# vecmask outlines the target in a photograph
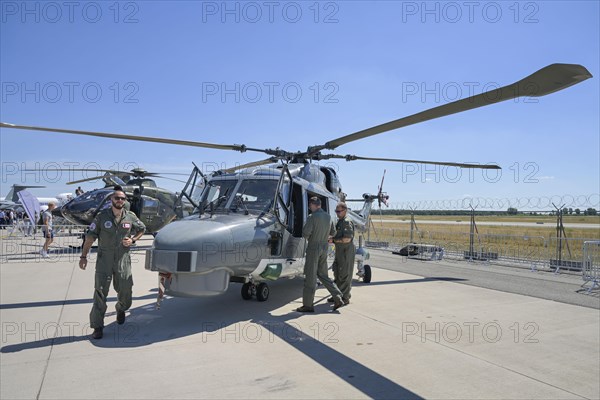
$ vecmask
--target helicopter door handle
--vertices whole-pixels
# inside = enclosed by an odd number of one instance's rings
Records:
[[[289,258],[285,260],[287,261],[285,262],[291,263],[296,262],[296,259],[293,259]]]

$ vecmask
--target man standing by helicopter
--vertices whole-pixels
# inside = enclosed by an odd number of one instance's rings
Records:
[[[332,221],[330,217],[321,207],[321,200],[317,197],[311,197],[309,201],[309,207],[312,213],[308,217],[303,229],[303,236],[308,242],[304,270],[303,306],[296,309],[299,312],[314,312],[314,308],[313,304],[317,281],[317,277],[331,294],[333,299],[334,305],[333,310],[337,309],[344,305],[342,298],[342,294],[336,285],[328,276],[327,256],[328,250],[328,241],[329,237],[335,234],[335,229]]]
[[[353,242],[354,236],[354,223],[347,218],[347,205],[343,202],[339,202],[336,207],[335,211],[338,217],[338,221],[336,225],[336,233],[333,239],[335,246],[335,259],[332,268],[334,275],[334,281],[342,293],[342,298],[345,305],[349,304],[353,270],[356,250]],[[327,300],[333,302],[333,297]]]
[[[96,265],[93,306],[90,315],[90,327],[94,329],[92,337],[99,340],[103,336],[104,318],[107,308],[106,301],[111,281],[118,296],[116,307],[118,324],[123,324],[125,320],[125,311],[129,309],[132,303],[132,290],[133,282],[131,270],[130,247],[145,233],[145,226],[134,213],[128,211],[123,207],[126,200],[125,193],[121,190],[115,190],[111,197],[112,206],[98,213],[89,227],[80,258],[79,267],[84,271],[87,266],[87,255],[95,239],[99,240],[97,261]]]

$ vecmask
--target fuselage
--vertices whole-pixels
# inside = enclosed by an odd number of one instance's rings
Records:
[[[333,171],[310,164],[291,164],[286,166],[257,167],[234,173],[213,176],[207,183],[201,195],[197,209],[191,216],[174,222],[163,228],[155,238],[153,249],[147,252],[146,268],[169,276],[165,289],[167,294],[182,296],[202,296],[219,294],[227,290],[229,282],[264,281],[301,275],[303,271],[306,241],[302,236],[302,228],[308,215],[308,199],[313,196],[321,198],[323,208],[335,220],[334,208],[340,199],[341,187]],[[351,213],[354,221],[365,226],[365,219],[357,213]]]

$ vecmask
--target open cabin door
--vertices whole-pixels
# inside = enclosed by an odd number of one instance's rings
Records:
[[[200,195],[207,182],[207,178],[193,162],[194,167],[186,184],[181,192],[177,197],[175,204],[175,211],[177,218],[181,219],[185,216],[183,202],[187,201],[192,205],[194,209],[198,207]]]
[[[278,185],[273,205],[274,209],[274,213],[281,224],[289,230],[289,226],[288,221],[290,221],[290,210],[292,183],[292,178],[287,165],[283,165],[281,172],[281,176]]]
[[[302,191],[299,185],[294,184],[292,177],[287,166],[283,165],[281,173],[281,177],[278,186],[273,207],[273,212],[276,216],[283,229],[271,232],[271,252],[272,256],[279,256],[286,259],[286,263],[301,268],[296,265],[304,256],[306,241],[301,235],[294,235],[295,230],[299,230],[297,224],[300,219],[300,233],[302,228],[302,213],[296,215],[299,206],[302,207],[301,196],[294,196],[294,189]]]

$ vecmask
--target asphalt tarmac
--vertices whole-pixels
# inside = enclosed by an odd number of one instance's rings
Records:
[[[104,339],[91,340],[88,317],[92,301],[94,256],[87,272],[77,268],[78,252],[67,250],[60,237],[47,260],[37,255],[37,241],[16,243],[10,240],[0,240],[0,317],[3,331],[0,346],[0,399],[105,399],[109,398],[238,399],[368,399],[598,399],[600,395],[600,314],[596,305],[598,293],[577,293],[581,277],[574,275],[555,275],[523,269],[458,262],[409,260],[387,253],[372,251],[373,281],[368,284],[355,281],[350,304],[334,312],[326,301],[328,294],[324,288],[317,289],[315,314],[302,314],[292,311],[301,304],[302,279],[282,280],[270,283],[271,294],[267,302],[241,300],[240,284],[232,284],[224,295],[202,298],[165,298],[161,308],[156,310],[157,275],[144,269],[144,252],[138,251],[133,255],[134,300],[124,325],[115,324],[115,293],[111,288]],[[151,238],[138,242],[142,247],[151,245]]]
[[[600,297],[597,290],[586,295],[589,284],[582,288],[584,283],[580,272],[561,271],[557,274],[553,270],[541,268],[527,263],[523,264],[510,266],[481,262],[472,262],[465,260],[424,261],[411,259],[393,254],[387,251],[371,251],[371,258],[368,262],[381,268],[417,275],[430,279],[446,280],[457,283],[512,293],[581,306],[600,309]]]

